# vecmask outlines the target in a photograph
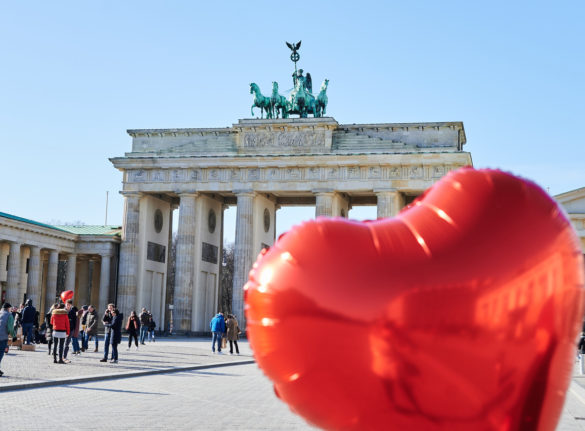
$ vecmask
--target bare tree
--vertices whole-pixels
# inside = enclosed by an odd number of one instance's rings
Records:
[[[233,283],[234,263],[234,243],[226,243],[223,248],[222,265],[220,271],[220,292],[219,305],[221,310],[228,313],[232,312]]]

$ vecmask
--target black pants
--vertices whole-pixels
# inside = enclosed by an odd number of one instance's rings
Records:
[[[128,348],[130,348],[132,343],[132,338],[134,338],[136,347],[138,347],[138,334],[135,332],[129,332],[128,337]]]
[[[54,338],[53,341],[53,355],[56,360],[57,354],[57,346],[59,346],[59,360],[63,360],[63,355],[65,340],[65,338]]]
[[[237,341],[235,341],[229,340],[230,348],[230,353],[233,353],[233,347],[232,343],[235,344],[236,352],[238,354],[239,354],[239,350],[238,346]]]
[[[112,342],[112,347],[111,360],[118,360],[118,343],[116,343]]]

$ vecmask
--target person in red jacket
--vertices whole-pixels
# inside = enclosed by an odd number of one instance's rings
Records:
[[[53,351],[54,363],[64,364],[63,355],[65,340],[70,335],[70,327],[68,313],[64,308],[64,304],[59,304],[58,308],[54,309],[51,316],[51,324],[53,328],[52,336],[53,338]],[[59,361],[57,361],[57,344],[59,344]]]

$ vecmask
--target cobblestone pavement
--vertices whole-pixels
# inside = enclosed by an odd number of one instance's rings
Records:
[[[72,363],[67,365],[53,365],[46,354],[46,346],[35,352],[12,352],[2,363],[2,370],[12,377],[0,377],[0,385],[6,384],[7,379],[18,379],[32,382],[52,378],[55,370],[69,370],[69,374],[85,373],[88,367],[96,367],[103,373],[118,373],[123,365],[126,372],[153,368],[161,364],[168,369],[169,365],[164,358],[179,366],[214,364],[230,366],[99,381],[99,374],[95,381],[21,390],[16,390],[0,393],[0,429],[20,429],[37,430],[56,429],[71,430],[84,428],[90,430],[135,429],[218,430],[227,428],[241,430],[315,430],[275,397],[270,383],[255,364],[239,365],[232,361],[253,359],[246,341],[240,343],[241,356],[212,355],[208,339],[162,339],[142,347],[138,353],[120,349],[120,363],[116,365],[98,363],[100,355],[91,353],[74,358]],[[574,375],[557,431],[585,431],[585,376]],[[82,422],[75,422],[75,417],[82,418]]]
[[[66,364],[53,364],[53,357],[48,354],[47,345],[37,345],[36,352],[22,351],[12,347],[8,354],[4,356],[0,368],[5,374],[0,380],[0,391],[6,390],[9,386],[71,379],[72,378],[123,374],[180,367],[186,367],[252,360],[252,353],[245,341],[239,341],[241,355],[230,355],[225,349],[226,354],[220,355],[211,353],[211,340],[204,338],[160,338],[155,342],[140,345],[138,349],[133,345],[128,352],[126,338],[119,346],[119,360],[117,364],[104,363],[98,362],[103,356],[103,342],[100,342],[98,353],[93,352],[95,345],[91,342],[89,351],[84,352],[79,355],[73,355],[71,349],[68,356],[72,363]]]

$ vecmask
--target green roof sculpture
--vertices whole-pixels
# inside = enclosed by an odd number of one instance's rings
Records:
[[[264,118],[264,112],[266,112],[266,118],[269,119],[282,117],[287,118],[292,114],[296,114],[305,119],[310,113],[315,117],[323,117],[326,113],[326,108],[328,101],[326,93],[329,80],[325,79],[321,85],[319,94],[315,97],[312,93],[312,79],[310,73],[303,75],[303,69],[297,69],[297,62],[300,58],[298,51],[301,45],[301,40],[297,43],[293,44],[286,42],[286,44],[292,51],[290,58],[294,63],[295,69],[292,75],[293,81],[293,86],[288,99],[279,94],[279,89],[278,82],[274,81],[272,84],[272,94],[269,96],[264,96],[261,92],[259,86],[255,83],[250,83],[250,94],[254,94],[254,100],[250,110],[253,117],[254,115],[254,107],[260,108],[261,112],[260,118]]]

